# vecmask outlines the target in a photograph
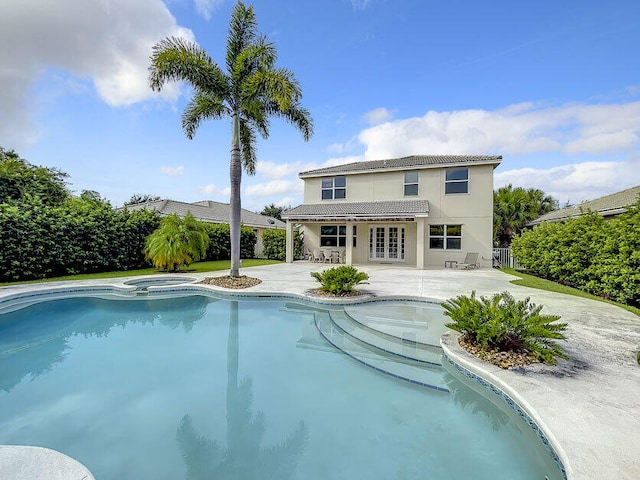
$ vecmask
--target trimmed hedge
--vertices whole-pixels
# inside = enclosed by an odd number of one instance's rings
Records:
[[[512,244],[512,252],[518,263],[535,275],[580,289],[598,296],[634,306],[640,306],[640,200],[626,212],[610,220],[605,220],[595,213],[588,213],[580,217],[560,223],[547,222],[535,227],[515,238]]]
[[[264,256],[268,259],[284,261],[286,257],[286,230],[276,229],[263,231],[262,240],[264,249],[263,252]],[[302,234],[298,229],[294,229],[294,247],[293,258],[296,259],[300,258],[302,250]]]
[[[146,237],[158,227],[160,220],[156,212],[140,211],[130,212],[125,210],[117,212],[107,203],[79,198],[71,198],[60,205],[51,207],[45,205],[37,199],[29,202],[0,203],[0,281],[11,281],[43,278],[82,273],[142,268],[148,266],[142,251]]]
[[[208,260],[226,260],[231,258],[230,229],[229,224],[215,224],[205,223],[205,228],[210,240],[205,259]],[[256,235],[252,228],[247,226],[241,226],[241,240],[240,238],[241,247],[240,258],[255,258]]]

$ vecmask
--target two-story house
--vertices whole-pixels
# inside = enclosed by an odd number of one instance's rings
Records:
[[[418,155],[403,158],[360,162],[302,172],[298,176],[305,181],[304,203],[283,213],[282,218],[287,222],[287,262],[293,261],[293,230],[296,225],[303,231],[305,248],[326,247],[344,248],[346,264],[397,263],[422,269],[429,267],[443,267],[446,261],[462,261],[467,252],[477,252],[483,266],[491,266],[493,215],[493,171],[501,162],[502,156],[440,156]]]

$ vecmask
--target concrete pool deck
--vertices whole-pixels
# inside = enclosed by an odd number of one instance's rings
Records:
[[[548,437],[563,462],[569,479],[582,480],[600,479],[635,480],[640,478],[640,369],[636,361],[636,353],[640,348],[640,317],[608,303],[517,286],[509,283],[514,277],[493,269],[462,271],[451,269],[417,270],[390,265],[357,266],[369,275],[369,282],[357,288],[375,297],[418,298],[440,301],[475,290],[479,296],[508,290],[518,299],[528,296],[533,303],[544,305],[542,313],[561,315],[561,320],[569,324],[563,346],[571,358],[554,367],[538,365],[516,370],[503,370],[481,361],[468,354],[458,346],[453,334],[443,336],[443,347],[465,368],[497,385],[529,412]],[[286,294],[303,297],[319,285],[309,274],[313,271],[322,271],[330,266],[303,262],[240,269],[241,274],[262,279],[262,284],[243,290],[211,289],[239,294]],[[67,282],[0,287],[0,299],[17,294],[67,286],[108,285],[122,286],[136,276],[117,279]],[[18,480],[22,478],[57,478],[53,477],[8,477],[3,470],[2,455],[4,448],[0,448],[0,477]],[[188,276],[200,279],[208,276],[227,275],[227,271],[204,274],[189,272]]]

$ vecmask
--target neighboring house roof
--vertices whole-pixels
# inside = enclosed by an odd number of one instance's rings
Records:
[[[408,200],[402,201],[356,202],[349,203],[303,204],[282,213],[282,218],[289,221],[330,220],[342,221],[355,220],[390,220],[413,219],[417,216],[428,216],[429,206],[427,200]]]
[[[415,155],[401,158],[371,161],[365,161],[306,171],[299,173],[299,177],[303,178],[341,174],[367,173],[374,171],[386,171],[431,168],[439,168],[459,166],[478,165],[484,165],[488,164],[496,166],[500,164],[503,156],[450,155]]]
[[[230,205],[223,203],[211,201],[203,201],[192,203],[188,203],[165,199],[163,200],[153,201],[125,206],[130,210],[137,210],[144,209],[157,211],[161,215],[167,215],[176,214],[183,218],[189,211],[198,220],[211,223],[229,223],[230,219]],[[285,228],[286,224],[280,220],[243,209],[241,211],[241,223],[254,228],[281,229]]]
[[[541,216],[527,224],[529,226],[537,225],[544,222],[552,222],[563,221],[573,217],[578,217],[590,211],[595,212],[604,217],[613,216],[625,212],[628,207],[636,203],[640,197],[640,185],[622,191],[579,204],[579,205],[568,207],[553,211]]]

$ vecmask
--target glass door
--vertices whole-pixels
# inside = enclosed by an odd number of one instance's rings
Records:
[[[405,257],[405,236],[404,227],[400,226],[376,226],[370,227],[369,236],[369,259],[380,261],[403,261]]]

